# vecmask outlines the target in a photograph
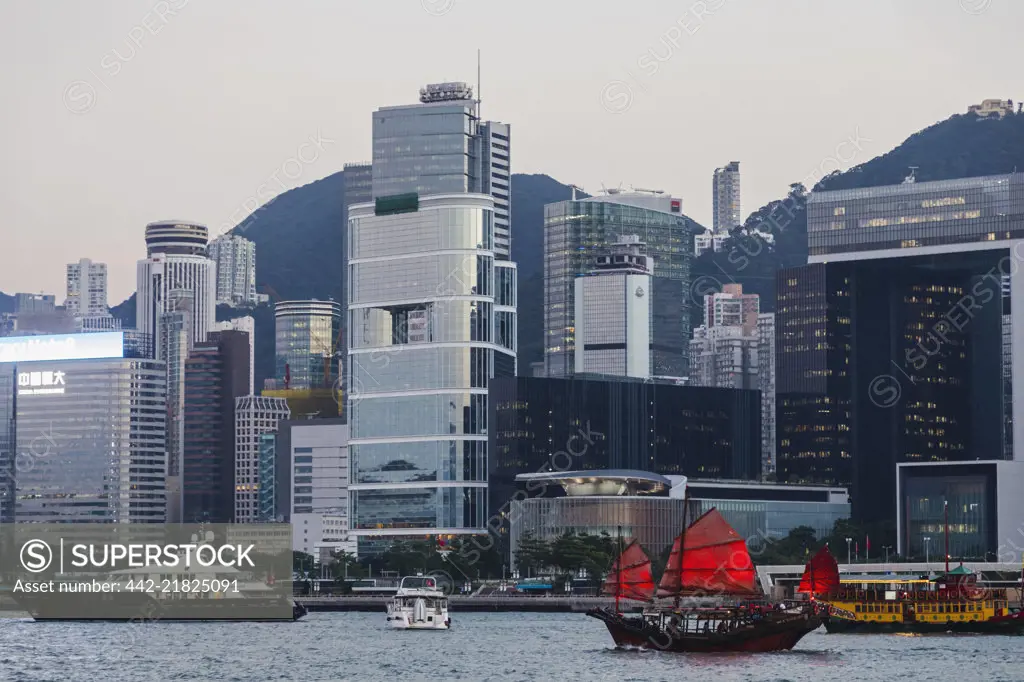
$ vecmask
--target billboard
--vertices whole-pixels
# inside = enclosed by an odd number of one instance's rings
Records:
[[[0,338],[0,363],[12,363],[73,360],[120,358],[124,357],[124,335],[122,331],[108,332],[15,337]]]

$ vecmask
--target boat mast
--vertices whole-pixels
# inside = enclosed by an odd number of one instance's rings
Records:
[[[949,535],[948,512],[948,500],[944,500],[944,515],[945,537],[945,572],[948,577],[949,571]]]
[[[617,538],[619,554],[615,564],[616,577],[615,610],[617,614],[621,612],[620,607],[622,559],[623,552],[621,526],[617,527]]]
[[[674,605],[677,609],[680,604],[680,593],[682,589],[683,556],[688,517],[688,485],[684,484],[683,504],[684,508],[683,513],[683,517],[682,530],[679,537],[678,579],[679,583],[679,588],[674,599]]]

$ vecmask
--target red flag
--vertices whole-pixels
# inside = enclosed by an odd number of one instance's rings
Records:
[[[866,552],[869,552],[870,550],[870,542],[869,537],[870,536],[866,535]]]

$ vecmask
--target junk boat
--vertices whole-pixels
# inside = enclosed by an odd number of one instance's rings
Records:
[[[977,575],[962,566],[950,571],[947,560],[945,572],[937,577],[911,576],[864,577],[839,580],[838,564],[827,547],[823,547],[807,566],[798,591],[809,594],[829,610],[824,622],[828,633],[909,633],[914,634],[950,632],[1004,634],[1024,633],[1024,611],[1020,606],[1010,607],[1006,590],[979,586]]]
[[[438,587],[436,578],[420,576],[404,577],[395,596],[387,606],[387,624],[391,629],[414,630],[450,630],[451,622],[448,612],[448,598]]]
[[[650,559],[635,540],[631,541],[615,562],[604,583],[603,594],[615,596],[615,609],[593,609],[586,614],[604,622],[617,646],[680,652],[765,652],[791,649],[803,637],[822,625],[820,608],[814,602],[769,604],[758,588],[755,569],[744,540],[715,509],[711,509],[687,528],[675,539],[666,569],[655,591]],[[623,599],[648,604],[638,613],[624,613],[619,606]],[[658,602],[670,598],[672,603]]]

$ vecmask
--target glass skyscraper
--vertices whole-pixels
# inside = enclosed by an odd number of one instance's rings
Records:
[[[681,201],[661,193],[617,193],[580,200],[570,200],[547,205],[545,209],[544,313],[545,371],[550,378],[574,375],[575,329],[575,279],[593,269],[596,258],[617,241],[635,235],[646,245],[646,254],[653,258],[652,286],[660,290],[667,285],[678,290],[678,295],[659,297],[668,307],[655,306],[651,313],[653,326],[660,328],[667,324],[678,325],[679,348],[653,348],[651,374],[663,376],[683,376],[688,366],[688,350],[686,342],[690,337],[690,268],[694,250],[693,228],[681,213]]]
[[[360,554],[401,536],[448,535],[486,532],[487,488],[487,389],[492,376],[515,376],[516,268],[496,243],[499,198],[486,192],[485,173],[494,178],[481,130],[489,125],[507,139],[507,125],[480,123],[471,90],[463,83],[447,83],[423,88],[419,104],[383,108],[373,113],[373,202],[350,206],[348,237],[348,325],[351,529],[361,539]],[[501,161],[507,176],[507,143]]]
[[[341,305],[334,301],[284,301],[276,303],[275,314],[275,342],[276,378],[280,385],[293,389],[330,388],[334,379],[338,377],[341,315]]]
[[[89,343],[81,337],[105,337],[90,347],[107,349],[98,356],[72,359],[60,351],[26,361],[0,364],[0,521],[24,523],[164,523],[166,514],[166,369],[163,362],[137,356],[118,331],[111,334],[75,335],[79,348]],[[40,341],[63,337],[32,337]]]

